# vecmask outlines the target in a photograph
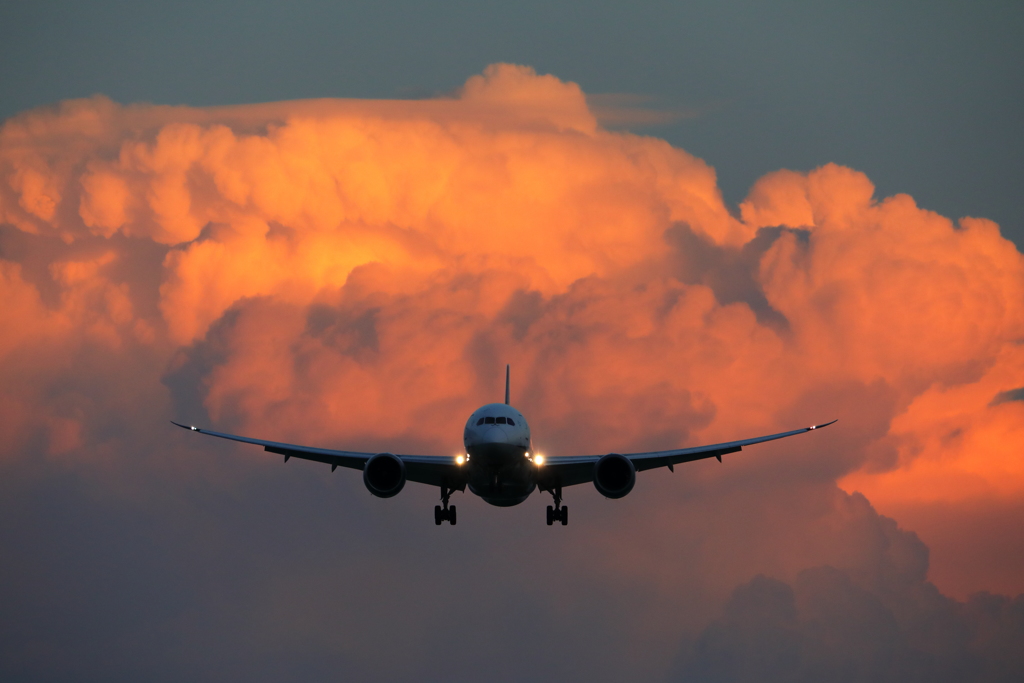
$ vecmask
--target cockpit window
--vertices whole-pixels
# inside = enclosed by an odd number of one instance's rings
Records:
[[[510,425],[515,426],[515,423],[513,419],[511,418],[507,418],[507,423]]]
[[[476,423],[477,426],[484,424],[486,418],[480,417]]]
[[[488,424],[494,424],[495,422],[495,418],[491,417],[486,417],[485,419],[485,423]]]
[[[506,418],[504,417],[497,417],[496,419],[496,423],[501,424],[505,424],[506,422]]]

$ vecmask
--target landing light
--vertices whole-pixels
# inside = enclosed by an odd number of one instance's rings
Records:
[[[455,460],[457,464],[461,466],[465,463],[466,459],[462,454],[456,456]]]
[[[533,461],[537,466],[540,466],[544,464],[545,460],[544,456],[538,454],[534,456]]]

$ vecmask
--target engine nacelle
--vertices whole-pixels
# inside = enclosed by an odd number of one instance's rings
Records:
[[[406,469],[403,461],[392,453],[379,453],[368,459],[363,467],[363,479],[366,487],[375,497],[388,498],[397,495],[404,487],[406,480]]]
[[[621,454],[611,453],[600,458],[594,465],[593,481],[596,488],[606,498],[616,499],[624,497],[633,489],[636,479],[636,471],[632,462]]]

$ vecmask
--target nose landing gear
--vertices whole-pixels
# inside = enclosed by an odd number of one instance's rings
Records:
[[[457,509],[455,505],[449,506],[449,500],[452,490],[445,485],[441,485],[441,494],[443,505],[436,505],[434,511],[435,525],[441,525],[443,521],[448,521],[452,526],[456,525],[457,517]]]
[[[548,526],[552,525],[556,521],[560,521],[563,526],[568,524],[568,507],[561,505],[561,486],[556,486],[552,492],[555,507],[547,506],[547,510],[546,521]]]

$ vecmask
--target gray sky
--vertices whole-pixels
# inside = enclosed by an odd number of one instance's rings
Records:
[[[405,2],[204,2],[150,3],[106,2],[7,2],[0,9],[0,117],[62,99],[103,93],[120,102],[214,105],[315,97],[406,98],[451,91],[488,64],[503,61],[525,64],[580,84],[588,94],[629,93],[653,97],[653,104],[699,112],[699,117],[641,131],[663,137],[714,165],[727,200],[735,204],[759,176],[782,167],[805,171],[830,161],[861,169],[877,185],[879,197],[906,191],[925,207],[951,217],[980,216],[998,221],[1005,235],[1024,245],[1024,207],[1017,197],[1024,174],[1024,100],[1024,5],[1007,2],[878,2],[844,3],[796,2],[583,3]]]

